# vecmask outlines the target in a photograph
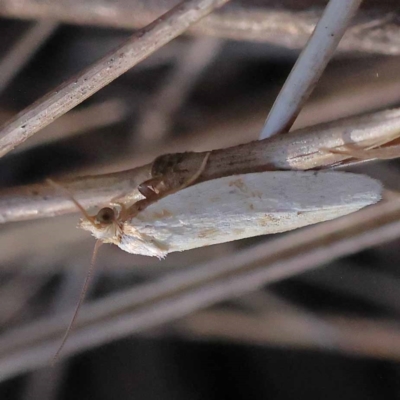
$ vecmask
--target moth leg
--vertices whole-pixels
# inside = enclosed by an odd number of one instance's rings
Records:
[[[124,221],[134,217],[150,205],[163,198],[179,191],[193,184],[200,176],[204,171],[211,152],[208,152],[205,156],[199,168],[193,176],[192,176],[177,188],[167,189],[162,176],[157,176],[146,181],[139,185],[138,189],[141,194],[145,196],[145,199],[139,200],[128,208],[127,208]]]
[[[145,198],[138,201],[140,201],[155,198],[160,191],[159,185],[162,183],[162,178],[161,176],[155,177],[148,180],[142,183],[138,186],[138,190],[140,194],[142,194]],[[119,215],[122,219],[124,215],[130,214],[126,211],[131,207],[126,204],[129,202],[122,200],[126,198],[126,194],[121,194],[123,195],[118,195],[112,198],[108,203],[110,207],[115,207],[120,209]]]
[[[158,200],[161,198],[181,190],[189,186],[195,182],[200,176],[203,173],[208,161],[211,152],[207,152],[199,168],[194,175],[193,175],[177,188],[166,189],[165,185],[164,180],[162,175],[157,176],[150,179],[146,181],[139,185],[138,189],[140,193],[148,199],[153,198]]]

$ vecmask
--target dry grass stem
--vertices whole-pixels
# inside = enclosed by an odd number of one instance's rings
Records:
[[[220,49],[222,44],[220,40],[212,38],[198,38],[187,44],[178,58],[175,68],[171,72],[165,80],[163,85],[154,93],[146,103],[136,129],[133,141],[135,148],[139,142],[151,143],[151,148],[159,141],[165,142],[165,139],[171,127],[174,115],[183,104],[190,92],[196,84],[201,74],[208,65],[214,60]]]
[[[328,168],[334,165],[349,165],[352,161],[376,159],[377,151],[382,158],[394,158],[400,156],[400,147],[395,144],[400,132],[400,109],[395,109],[358,117],[349,118],[296,131],[289,134],[261,141],[257,141],[229,148],[212,151],[200,181],[204,181],[220,177],[243,173],[273,170],[305,170],[315,168]],[[189,153],[161,156],[154,162],[134,169],[112,174],[77,178],[62,183],[85,208],[107,204],[112,198],[129,195],[129,201],[139,200],[140,196],[137,190],[137,186],[153,176],[162,174],[166,181],[174,182],[177,187],[196,173],[206,153]],[[37,184],[7,189],[0,191],[0,222],[16,221],[57,215],[76,211],[75,207],[65,195],[47,184]],[[174,172],[164,167],[172,160],[175,166]],[[382,146],[375,150],[373,146]]]
[[[255,345],[303,349],[310,349],[322,351],[337,352],[355,356],[390,360],[398,362],[400,358],[400,327],[398,323],[388,320],[384,321],[362,318],[320,316],[319,329],[315,329],[315,321],[306,319],[294,313],[282,312],[269,312],[265,314],[256,316],[247,315],[231,312],[206,311],[189,316],[178,324],[179,332],[190,338],[200,340],[224,340]]]
[[[40,99],[3,126],[0,131],[0,156],[3,156],[41,129],[83,101],[114,80],[155,51],[176,37],[215,8],[224,4],[229,0],[188,0],[181,3],[152,23],[139,31],[119,47],[95,63]]]
[[[296,62],[291,72],[277,98],[270,112],[260,135],[260,139],[268,138],[280,133],[285,133],[289,131],[299,113],[318,81],[346,30],[352,18],[358,10],[361,0],[352,0],[345,2],[341,0],[330,0],[321,18],[318,22],[312,35]]]
[[[265,42],[292,48],[303,48],[322,12],[322,8],[317,4],[307,5],[311,2],[286,2],[284,7],[277,7],[267,1],[263,2],[242,1],[231,5],[208,17],[192,28],[191,32],[203,35],[206,34],[222,38]],[[35,19],[53,18],[71,24],[99,25],[118,28],[137,29],[150,22],[176,4],[175,0],[136,0],[135,2],[124,0],[106,3],[100,0],[53,0],[49,2],[39,2],[35,0],[2,0],[0,6],[0,15],[16,18]],[[400,53],[399,29],[393,9],[393,3],[384,0],[377,2],[366,2],[339,47],[348,51],[361,51],[395,55]]]

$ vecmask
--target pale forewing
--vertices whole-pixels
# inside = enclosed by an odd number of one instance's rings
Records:
[[[124,235],[119,245],[122,249],[131,253],[162,257],[171,252],[185,250],[250,237],[281,232],[328,220],[351,213],[380,200],[382,189],[380,182],[366,176],[342,172],[281,171],[254,173],[220,178],[195,185],[160,200],[127,222],[124,227]]]

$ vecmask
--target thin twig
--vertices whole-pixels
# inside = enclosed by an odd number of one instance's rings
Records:
[[[54,120],[62,115],[114,80],[155,51],[176,37],[215,8],[224,4],[229,0],[186,0],[146,27],[136,33],[122,45],[95,63],[40,99],[31,106],[24,110],[0,129],[0,158]]]
[[[368,160],[387,155],[391,158],[400,157],[400,146],[395,144],[400,134],[400,108],[359,117],[354,117],[316,126],[266,140],[252,142],[230,148],[212,151],[200,181],[204,181],[237,174],[273,170],[305,170],[315,168],[328,168],[334,165],[349,165],[352,159],[351,151],[355,152],[357,157],[362,157]],[[128,194],[131,201],[138,200],[141,196],[137,189],[139,184],[153,177],[162,174],[165,180],[175,182],[177,187],[196,173],[207,152],[189,153],[162,156],[152,163],[134,169],[112,174],[84,177],[71,180],[62,183],[85,208],[108,204],[112,198]],[[38,218],[76,211],[75,206],[60,192],[56,192],[53,187],[46,184],[36,184],[0,191],[0,222],[14,221]],[[381,145],[394,141],[392,146],[371,150],[370,146]],[[165,165],[169,165],[172,159],[177,167],[173,170],[165,170]],[[350,150],[350,154],[334,153],[328,150]]]
[[[322,12],[321,2],[299,1],[284,2],[280,7],[274,5],[279,3],[268,1],[240,1],[233,4],[209,16],[191,28],[190,31],[201,35],[205,34],[226,39],[245,40],[270,43],[291,48],[303,48]],[[7,17],[30,19],[45,19],[50,17],[71,24],[97,25],[117,28],[136,29],[151,21],[177,2],[173,0],[145,0],[104,2],[104,0],[55,0],[44,2],[36,0],[1,0],[0,5],[0,14]],[[396,13],[391,1],[368,1],[360,11],[356,22],[347,33],[339,48],[349,51],[370,52],[395,55],[400,53],[399,28],[396,22]],[[304,3],[307,7],[302,7],[297,3]]]
[[[146,103],[138,124],[133,141],[135,146],[137,146],[138,140],[154,146],[157,141],[161,141],[170,130],[173,116],[179,109],[187,97],[193,87],[197,82],[199,77],[204,70],[214,59],[221,47],[222,41],[211,38],[196,38],[183,47],[181,56],[177,58],[176,63],[172,71],[166,78],[159,90],[154,93]]]
[[[260,135],[260,139],[264,139],[280,133],[288,132],[304,104],[313,90],[346,30],[352,18],[356,12],[362,0],[330,0],[310,39],[298,59],[276,100],[267,118],[266,122]]]
[[[190,339],[203,340],[223,340],[262,346],[269,345],[287,348],[313,349],[331,352],[337,352],[349,355],[375,358],[396,361],[400,361],[400,327],[397,322],[358,318],[319,316],[324,328],[316,331],[314,321],[308,321],[293,313],[283,312],[280,309],[279,313],[269,312],[261,316],[244,315],[232,312],[205,311],[188,317],[178,324],[177,334]]]
[[[315,268],[336,258],[355,253],[368,247],[377,245],[396,238],[400,236],[400,203],[397,199],[389,202],[383,202],[354,214],[288,234],[272,241],[255,246],[234,254],[191,269],[171,274],[160,280],[131,289],[84,306],[75,330],[65,349],[65,354],[71,354],[138,332],[178,319],[195,311],[226,299],[239,296],[259,288],[268,283],[273,283]],[[0,339],[0,380],[21,372],[29,370],[45,363],[53,353],[65,326],[70,317],[69,313],[52,318],[36,322],[28,326],[7,332]]]

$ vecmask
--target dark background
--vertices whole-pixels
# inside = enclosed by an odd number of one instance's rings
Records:
[[[109,399],[304,399],[308,398],[339,399],[400,399],[399,362],[400,334],[397,326],[400,308],[399,240],[367,250],[245,296],[212,307],[207,311],[260,318],[281,313],[268,300],[270,295],[292,309],[318,320],[345,318],[357,322],[361,318],[388,330],[386,336],[379,330],[382,340],[391,340],[394,354],[375,351],[371,343],[355,343],[353,348],[330,347],[323,342],[323,334],[315,327],[316,340],[312,345],[295,341],[299,325],[286,325],[287,332],[278,333],[273,341],[267,333],[264,340],[247,337],[239,318],[238,323],[242,336],[238,339],[225,334],[205,335],[185,329],[185,321],[178,321],[95,348],[58,362],[54,368],[49,367],[18,375],[0,383],[0,397],[6,399],[63,399],[80,398]],[[256,139],[271,106],[299,54],[294,34],[281,39],[289,44],[211,37],[200,34],[181,36],[48,127],[48,133],[58,135],[56,140],[41,139],[36,143],[26,143],[0,161],[0,185],[4,188],[41,181],[50,176],[57,178],[116,170],[142,164],[171,149],[171,143],[177,143],[176,151],[224,147]],[[85,232],[77,231],[65,242],[65,232],[75,232],[74,223],[80,216],[76,215],[40,232],[38,221],[5,225],[0,228],[0,308],[2,332],[34,321],[38,318],[72,307],[78,297],[74,291],[69,304],[55,306],[64,281],[74,269],[78,290],[90,259],[93,241]],[[400,47],[391,54],[377,41],[368,53],[355,42],[337,52],[296,123],[300,127],[362,113],[398,106],[400,102],[399,68]],[[32,55],[0,92],[0,121],[4,122],[50,90],[115,47],[131,34],[132,29],[75,22],[66,17],[34,51]],[[99,257],[99,269],[88,300],[93,301],[113,292],[151,281],[162,275],[234,252],[265,239],[257,238],[169,257],[161,262],[128,255],[108,246]],[[11,17],[0,7],[3,17],[0,22],[0,64],[36,22]],[[399,32],[396,2],[368,1],[360,15],[365,23],[377,21],[384,31],[387,22]],[[398,161],[367,164],[361,170],[384,181],[387,188],[398,190],[400,173]],[[235,6],[314,12],[323,2],[242,2]],[[170,86],[177,87],[183,78],[188,80],[186,86],[162,100],[161,94]],[[105,109],[99,113],[103,119],[87,112],[105,102]],[[33,244],[28,232],[37,232],[41,247]],[[134,17],[140,21],[140,9]]]

